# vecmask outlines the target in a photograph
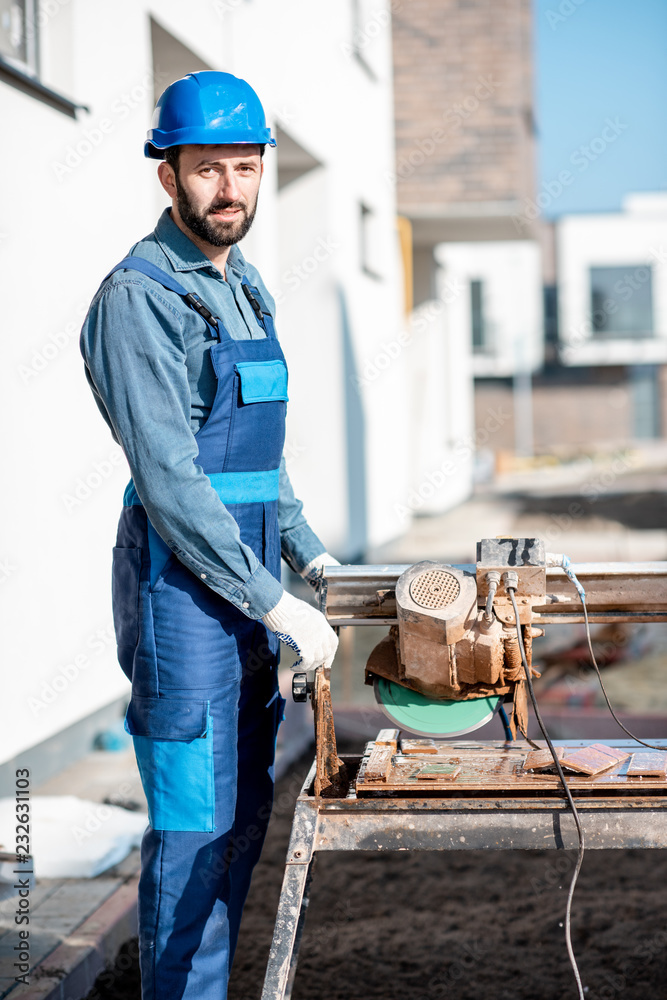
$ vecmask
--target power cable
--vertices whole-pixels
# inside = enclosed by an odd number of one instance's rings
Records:
[[[604,685],[600,669],[597,663],[593,648],[587,607],[585,590],[572,569],[570,559],[565,555],[548,555],[548,565],[560,565],[575,587],[580,598],[583,611],[587,641],[591,662],[595,670],[604,697],[608,708],[613,718],[622,730],[634,741],[650,749],[664,751],[666,747],[649,743],[638,738],[620,721],[613,708]]]
[[[527,663],[518,609],[515,598],[516,587],[511,586],[505,581],[506,590],[510,597],[514,612],[519,648],[528,688],[536,719],[553,758],[556,769],[570,807],[578,834],[578,851],[577,860],[569,888],[566,907],[565,926],[566,947],[577,985],[579,1000],[585,1000],[582,983],[571,940],[571,907],[576,884],[583,860],[585,847],[584,832],[574,800],[555,749],[542,719],[534,692],[530,668]]]

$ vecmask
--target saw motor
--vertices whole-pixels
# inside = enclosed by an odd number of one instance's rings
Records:
[[[514,737],[517,731],[525,733],[527,722],[527,693],[515,622],[506,585],[515,586],[525,647],[530,650],[533,637],[544,633],[532,625],[533,608],[546,602],[546,566],[543,542],[536,539],[486,539],[478,544],[477,566],[469,569],[426,560],[409,567],[399,576],[395,588],[396,622],[371,653],[366,668],[366,683],[373,685],[377,702],[396,726],[426,736],[451,736],[473,731],[488,721],[505,700],[513,702],[510,725]]]

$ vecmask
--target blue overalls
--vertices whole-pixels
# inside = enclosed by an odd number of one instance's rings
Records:
[[[149,810],[149,826],[143,838],[139,904],[142,1000],[220,1000],[226,996],[228,978],[252,870],[259,857],[271,810],[276,733],[285,706],[277,688],[278,641],[274,634],[211,590],[176,558],[151,525],[131,481],[126,491],[113,560],[113,606],[120,664],[133,685],[125,726],[131,732]],[[271,317],[258,292],[245,281],[245,291],[266,338],[235,341],[199,299],[160,268],[138,257],[129,257],[113,269],[137,269],[178,294],[202,315],[217,340],[209,349],[218,387],[209,418],[196,435],[198,462],[239,526],[241,539],[276,578],[280,579],[280,541],[277,511],[279,468],[284,443],[288,372]]]

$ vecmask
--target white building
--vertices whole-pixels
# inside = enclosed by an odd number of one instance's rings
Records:
[[[419,435],[412,404],[415,346],[405,332],[401,264],[395,221],[393,117],[389,2],[315,5],[304,0],[218,0],[214,2],[29,0],[22,4],[0,0],[0,105],[6,139],[0,172],[5,197],[0,222],[0,253],[5,291],[0,307],[5,338],[2,385],[8,478],[3,501],[5,531],[0,552],[5,713],[0,731],[0,779],[9,776],[13,758],[34,766],[37,781],[74,752],[89,747],[91,735],[117,716],[128,687],[116,662],[110,603],[110,554],[128,469],[99,415],[85,381],[77,341],[82,318],[101,279],[135,241],[150,232],[167,200],[141,150],[156,96],[173,80],[194,69],[222,69],[247,78],[259,93],[278,138],[278,150],[267,149],[258,220],[242,247],[278,300],[278,328],[292,373],[286,452],[294,485],[325,544],[344,560],[405,531],[406,521],[397,514],[421,484],[420,471],[442,466],[441,444],[414,464],[410,440]],[[437,390],[453,377],[439,369],[432,375]]]
[[[667,363],[667,193],[627,195],[620,213],[583,214],[564,216],[557,222],[558,294],[561,359],[565,365],[653,365]]]
[[[539,244],[534,240],[502,240],[441,243],[435,248],[435,257],[447,280],[461,293],[452,298],[451,321],[462,337],[465,330],[472,346],[472,369],[475,377],[508,377],[520,372],[535,372],[542,366],[544,357],[541,257]]]

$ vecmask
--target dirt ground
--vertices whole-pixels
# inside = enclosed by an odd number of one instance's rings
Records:
[[[317,859],[293,1000],[405,1000],[563,1000],[577,997],[561,927],[573,855],[550,851],[530,852],[465,851],[446,853],[320,855]],[[587,852],[587,853],[573,904],[573,939],[588,1000],[660,1000],[667,997],[667,851]],[[278,784],[275,808],[263,856],[256,871],[246,909],[229,991],[229,1000],[259,1000],[279,896],[294,798],[311,760],[305,757]],[[117,970],[103,974],[102,981],[86,1000],[140,1000],[135,941],[126,943],[121,953]]]
[[[326,854],[318,856],[293,996],[294,1000],[559,1000],[576,1000],[577,994],[566,951],[562,924],[573,855],[552,851],[528,852],[461,851],[400,854]],[[475,539],[503,531],[520,536],[542,535],[577,560],[666,558],[667,548],[666,470],[660,470],[665,480],[638,483],[632,496],[599,494],[594,511],[587,506],[571,526],[573,496],[579,503],[581,490],[550,497],[476,500],[439,518],[417,520],[409,536],[373,561],[406,562],[439,557],[465,562],[473,557]],[[588,1000],[667,1000],[667,851],[603,851],[587,851],[573,906],[573,942]],[[311,759],[301,760],[280,782],[267,842],[249,894],[229,991],[229,1000],[259,1000],[279,897],[294,800]],[[632,653],[633,670],[619,664],[605,670],[610,696],[619,709],[664,711],[667,704],[664,680],[667,638],[662,632],[652,648]],[[135,942],[126,943],[116,971],[105,973],[108,988],[94,990],[87,1000],[140,1000]],[[340,748],[345,752],[360,752],[361,742]]]

